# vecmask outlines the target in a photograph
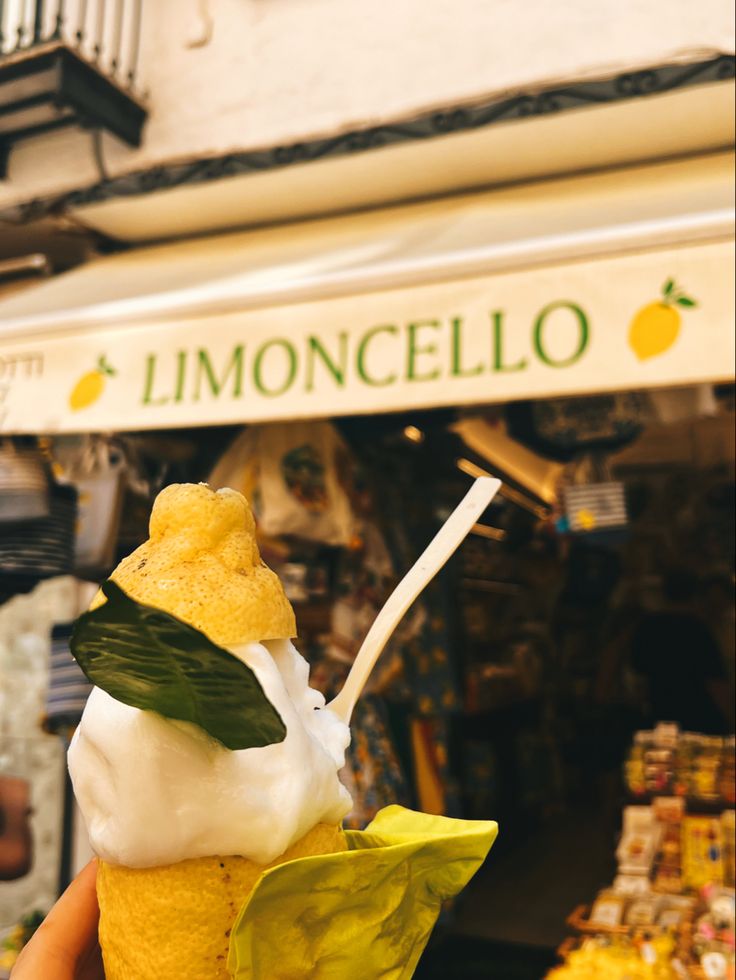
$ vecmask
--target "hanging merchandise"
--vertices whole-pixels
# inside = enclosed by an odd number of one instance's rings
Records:
[[[453,660],[454,640],[454,605],[457,592],[456,572],[448,566],[430,584],[415,604],[411,626],[400,643],[403,694],[405,698],[407,771],[412,771],[416,796],[429,807],[454,816],[460,812],[459,792],[449,764],[450,716],[460,708],[461,703],[456,665]],[[426,540],[432,536],[440,519],[431,493],[417,494],[416,471],[403,448],[368,446],[365,451],[367,472],[373,484],[373,497],[380,502],[381,522],[389,554],[396,569],[410,568]]]
[[[253,503],[261,534],[268,536],[291,536],[332,546],[348,546],[354,536],[354,519],[346,489],[347,449],[334,426],[327,422],[315,421],[258,426],[246,430],[229,448],[215,468],[208,481],[215,490],[226,485],[239,490]]]
[[[207,481],[210,486],[215,490],[227,487],[237,490],[243,494],[249,502],[257,521],[259,520],[261,508],[259,438],[261,427],[252,426],[242,430],[230,444],[213,469]]]
[[[45,726],[48,731],[59,733],[74,728],[80,720],[88,697],[93,686],[71,655],[69,644],[73,628],[73,622],[55,624],[52,629],[48,694],[45,707]]]
[[[530,448],[551,459],[569,461],[581,452],[613,450],[623,447],[638,437],[652,413],[646,398],[639,392],[619,392],[582,398],[542,399],[512,403],[505,410],[509,434]]]
[[[611,479],[610,466],[601,455],[591,455],[570,466],[567,473],[567,483],[563,490],[564,516],[558,523],[558,529],[582,535],[589,535],[623,530],[628,524],[625,489],[623,482]]]
[[[666,424],[682,421],[691,421],[700,417],[713,416],[717,414],[718,408],[713,385],[703,384],[681,388],[669,388],[653,389],[647,394],[656,421]]]
[[[0,444],[0,522],[27,521],[49,516],[49,483],[46,465],[42,454],[37,447],[21,446],[6,438]]]
[[[344,820],[344,826],[356,829],[363,829],[383,807],[395,804],[408,805],[410,801],[405,777],[396,750],[384,699],[377,695],[364,694],[356,707],[351,721],[352,741],[346,753],[346,764],[339,776],[348,789],[353,800],[353,807]]]
[[[19,523],[0,523],[0,577],[13,576],[28,576],[39,579],[68,574],[72,571],[74,564],[74,538],[77,513],[77,490],[71,486],[56,484],[51,487],[49,515],[40,519]]]
[[[291,535],[333,546],[347,546],[353,537],[353,516],[345,488],[346,448],[334,427],[328,422],[300,422],[291,424],[262,427],[260,434],[261,487],[261,525],[265,535]]]
[[[125,475],[117,537],[116,560],[137,547],[147,538],[151,505],[154,498],[167,483],[179,482],[173,473],[171,463],[164,458],[159,446],[148,446],[146,437],[133,437],[125,435],[120,438],[119,443],[125,462]]]
[[[344,817],[344,827],[352,829],[363,829],[383,807],[396,803],[410,807],[414,803],[409,794],[406,778],[397,749],[385,699],[381,694],[370,689],[364,692],[355,707],[351,722],[351,741],[346,751],[344,767],[340,770],[340,780],[348,790],[353,802],[352,810]],[[336,658],[329,646],[310,663],[310,685],[321,692],[329,702],[342,688],[350,668],[349,660]],[[376,682],[371,678],[371,688]]]
[[[624,485],[619,481],[611,481],[567,487],[564,493],[567,516],[570,531],[574,533],[586,533],[624,527],[627,522],[626,506]]]
[[[123,453],[107,439],[99,436],[88,436],[81,439],[59,439],[54,445],[53,452],[57,477],[75,486],[78,493],[78,515],[75,534],[75,569],[106,569],[114,564],[116,542],[120,516],[125,469]]]
[[[412,749],[419,806],[425,812],[441,815],[446,812],[446,804],[442,766],[438,756],[441,746],[436,740],[431,719],[418,717],[412,719],[411,726]]]
[[[402,648],[419,626],[417,611],[412,611],[401,624],[384,651],[355,709],[351,723],[352,741],[346,753],[346,764],[341,776],[350,790],[354,805],[346,820],[346,826],[363,828],[382,807],[396,802],[410,804],[407,783],[397,749],[385,697],[389,692],[394,699],[401,694]],[[341,551],[335,574],[338,595],[331,609],[330,630],[323,656],[314,673],[315,680],[331,698],[342,688],[349,669],[368,630],[389,593],[395,574],[382,534],[371,518],[372,498],[367,493],[354,498],[361,519],[358,527],[360,546]]]

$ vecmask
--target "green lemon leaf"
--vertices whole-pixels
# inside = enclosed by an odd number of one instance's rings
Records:
[[[78,617],[70,643],[71,652],[90,681],[119,701],[141,709],[155,711],[166,717],[196,724],[230,750],[260,747],[283,741],[287,732],[283,721],[266,696],[254,672],[229,652],[213,643],[203,633],[164,611],[134,601],[114,582],[106,581],[101,588],[108,602]]]
[[[696,307],[697,305],[696,301],[686,296],[682,295],[682,296],[677,297],[676,302],[680,306],[689,308]]]
[[[663,297],[669,297],[672,293],[675,287],[675,283],[673,279],[669,278],[666,282],[663,288]]]
[[[482,864],[499,830],[495,822],[457,820],[414,812],[395,805],[382,810],[364,832],[347,832],[348,852],[299,858],[265,871],[240,912],[231,933],[228,967],[235,980],[285,980],[296,977],[318,977],[322,980],[410,980],[438,916],[443,901],[458,894]]]
[[[97,363],[97,368],[100,372],[109,376],[115,376],[117,373],[115,369],[110,365],[108,364],[104,355],[101,355]]]

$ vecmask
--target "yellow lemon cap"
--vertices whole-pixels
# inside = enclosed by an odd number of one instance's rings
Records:
[[[139,602],[162,609],[202,631],[215,643],[227,645],[274,639],[293,638],[296,634],[295,616],[278,577],[261,559],[255,535],[255,522],[247,500],[238,492],[227,488],[214,491],[204,484],[172,484],[161,491],[154,502],[149,525],[150,538],[121,562],[110,577],[129,595]],[[99,592],[93,603],[93,608],[105,599]]]

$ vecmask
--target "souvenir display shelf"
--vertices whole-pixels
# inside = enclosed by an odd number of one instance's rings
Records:
[[[617,849],[618,873],[612,885],[600,891],[592,903],[575,908],[566,921],[573,934],[557,950],[563,965],[549,973],[550,980],[577,977],[584,956],[591,969],[599,950],[601,958],[629,955],[636,964],[636,976],[686,978],[693,980],[733,980],[736,957],[734,953],[734,769],[733,740],[679,731],[676,726],[664,724],[652,731],[636,733],[624,769],[628,805],[624,807],[620,841]]]

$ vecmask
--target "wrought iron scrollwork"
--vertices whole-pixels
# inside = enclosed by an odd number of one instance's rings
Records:
[[[726,54],[696,63],[667,65],[626,73],[614,78],[595,80],[533,92],[516,94],[475,106],[451,107],[406,121],[361,129],[331,137],[273,147],[267,150],[245,151],[199,161],[162,166],[112,179],[53,199],[29,202],[4,215],[15,220],[29,220],[68,206],[95,203],[116,197],[133,196],[171,187],[200,183],[253,172],[261,172],[374,149],[395,144],[477,129],[514,119],[527,118],[635,98],[644,98],[686,87],[734,78],[736,59]]]

